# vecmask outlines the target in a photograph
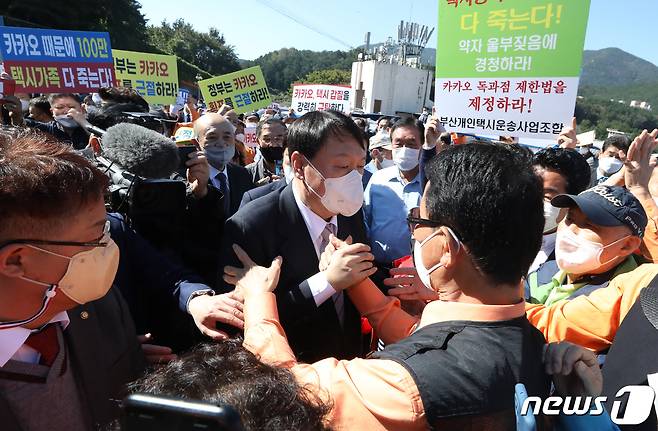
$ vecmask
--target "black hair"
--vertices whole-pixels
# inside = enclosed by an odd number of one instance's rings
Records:
[[[451,146],[434,157],[426,166],[426,175],[430,183],[426,193],[426,207],[430,218],[452,229],[466,248],[476,267],[493,282],[517,285],[528,270],[540,249],[544,224],[542,184],[539,177],[533,172],[529,159],[506,145],[488,143]]]
[[[130,117],[124,113],[129,112],[140,112],[144,113],[148,112],[142,105],[131,103],[108,103],[99,108],[90,109],[87,115],[88,122],[101,129],[106,130],[110,127],[120,123],[131,122],[148,127],[148,125],[142,124],[140,122],[132,121]]]
[[[606,151],[608,147],[613,146],[627,153],[629,149],[631,142],[627,136],[619,134],[615,134],[608,137],[604,142],[602,148],[602,152]]]
[[[51,115],[51,106],[49,100],[48,102],[48,97],[44,96],[33,97],[29,102],[29,106],[35,108],[36,108],[45,113],[49,115]]]
[[[555,148],[547,148],[539,151],[533,156],[533,166],[538,166],[544,169],[558,173],[565,179],[567,184],[566,189],[567,194],[577,195],[589,187],[591,179],[591,172],[590,167],[586,160],[583,156],[573,149]]]
[[[220,343],[201,345],[131,385],[131,391],[160,396],[170,396],[231,405],[240,415],[245,430],[309,430],[329,430],[323,420],[331,408],[317,397],[311,389],[298,385],[294,376],[288,369],[271,366],[260,362],[256,356],[243,347],[241,339],[231,339]]]
[[[368,125],[368,121],[365,119],[361,117],[356,117],[358,118],[354,118],[353,120],[358,127],[362,129],[365,129]]]
[[[268,119],[261,121],[257,124],[256,131],[256,135],[259,139],[260,138],[262,130],[265,125],[270,126],[274,124],[276,124],[280,125],[285,129],[286,129],[286,125],[284,124],[282,120],[275,118],[268,118]]]
[[[327,111],[313,111],[304,115],[293,123],[290,127],[288,133],[288,145],[290,154],[297,151],[304,155],[307,159],[311,160],[331,136],[342,135],[354,138],[359,144],[363,145],[363,131],[356,125],[354,121],[341,112],[329,110]]]
[[[54,93],[56,94],[51,94],[48,98],[50,105],[53,105],[53,102],[58,99],[63,98],[70,98],[74,99],[77,103],[81,104],[81,99],[79,95],[78,94],[70,93]]]
[[[407,127],[410,128],[415,128],[418,130],[420,138],[420,144],[423,145],[424,143],[424,124],[413,117],[408,117],[406,118],[402,118],[396,121],[392,126],[390,130],[390,134],[391,140],[395,131],[399,128]]]

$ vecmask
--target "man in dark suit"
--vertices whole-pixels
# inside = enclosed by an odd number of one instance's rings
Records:
[[[254,200],[263,196],[267,195],[272,192],[286,187],[287,183],[285,179],[280,179],[264,185],[257,187],[246,192],[245,193],[240,204],[240,209],[250,202]]]
[[[108,181],[104,174],[66,145],[34,133],[19,137],[0,136],[0,213],[4,222],[0,225],[0,422],[3,430],[46,429],[50,430],[95,429],[116,417],[116,400],[121,398],[124,385],[139,376],[143,368],[144,359],[127,306],[117,289],[111,288],[119,260],[119,249],[110,237],[103,197]]]
[[[218,290],[222,292],[232,291],[240,263],[232,247],[237,243],[257,264],[268,266],[277,255],[283,257],[283,267],[276,291],[279,315],[295,354],[303,361],[314,361],[331,356],[347,359],[362,355],[360,316],[348,297],[340,292],[340,287],[355,284],[374,272],[368,247],[350,263],[353,271],[340,271],[337,266],[320,272],[318,268],[319,256],[327,244],[331,234],[343,239],[351,236],[355,243],[364,243],[366,239],[361,209],[363,188],[361,176],[356,168],[363,163],[365,151],[361,132],[351,119],[340,113],[332,111],[307,113],[292,125],[287,139],[294,179],[290,184],[246,205],[227,221],[222,240],[222,268],[227,265],[225,278],[220,270]]]
[[[250,174],[245,168],[234,164],[230,162],[235,154],[235,128],[225,117],[215,113],[207,113],[194,122],[194,129],[199,145],[204,152],[210,166],[209,184],[220,191],[224,197],[223,205],[226,218],[231,216],[238,210],[243,194],[254,187]]]
[[[258,145],[262,158],[256,162],[247,165],[246,168],[249,172],[253,183],[259,186],[266,184],[283,177],[283,173],[276,170],[277,163],[281,164],[284,157],[284,151],[286,144],[287,130],[285,125],[280,119],[274,118],[269,118],[258,123],[256,134]]]

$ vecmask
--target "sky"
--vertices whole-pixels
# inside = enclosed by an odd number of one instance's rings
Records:
[[[416,22],[422,25],[436,27],[438,0],[243,0],[239,2],[224,0],[197,0],[185,2],[170,0],[139,0],[142,5],[142,12],[151,24],[157,24],[164,20],[171,22],[180,17],[200,31],[215,27],[223,34],[228,44],[233,46],[240,59],[252,60],[262,55],[285,47],[318,51],[327,50],[345,50],[363,44],[365,33],[371,31],[371,43],[384,42],[388,36],[396,36],[400,20]],[[590,13],[585,48],[593,50],[614,46],[658,65],[658,52],[654,25],[649,18],[658,16],[658,0],[591,0]],[[436,29],[427,47],[436,48]]]

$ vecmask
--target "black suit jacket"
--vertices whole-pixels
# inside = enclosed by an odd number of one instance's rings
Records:
[[[230,163],[227,166],[227,172],[229,184],[230,204],[230,212],[226,218],[230,217],[238,211],[244,193],[254,188],[254,184],[248,171],[244,167]]]
[[[244,206],[249,202],[258,198],[266,195],[276,190],[280,189],[285,188],[287,184],[285,180],[281,179],[282,180],[277,180],[267,184],[260,186],[248,191],[244,194],[240,204],[240,209]]]
[[[230,292],[234,287],[224,282],[222,278],[224,265],[241,266],[231,247],[235,243],[240,245],[258,265],[269,266],[275,257],[282,256],[283,262],[279,283],[275,291],[280,319],[294,353],[302,362],[312,362],[329,357],[336,357],[340,359],[350,359],[362,354],[361,341],[360,316],[346,294],[344,324],[340,325],[333,301],[329,299],[317,308],[306,279],[319,272],[318,259],[313,242],[294,198],[292,183],[283,188],[276,190],[261,198],[248,203],[226,222],[222,243],[220,271],[218,282],[218,292]],[[338,216],[338,237],[344,239],[351,234],[355,242],[367,243],[361,211],[351,217]]]
[[[71,362],[71,368],[78,386],[80,400],[90,429],[98,429],[97,424],[106,424],[119,415],[118,405],[114,400],[122,398],[125,394],[125,385],[139,377],[145,366],[144,356],[137,340],[134,326],[128,307],[117,289],[113,287],[105,297],[68,311],[70,323],[64,332],[64,336]],[[22,429],[5,398],[0,394],[0,425],[3,431],[18,431]],[[43,406],[44,415],[48,413],[48,406]]]

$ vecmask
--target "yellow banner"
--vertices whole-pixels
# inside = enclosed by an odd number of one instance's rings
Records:
[[[200,81],[198,83],[205,101],[209,109],[214,110],[218,109],[224,104],[230,105],[238,114],[248,112],[267,107],[271,101],[269,92],[261,70],[260,66],[255,66],[243,70]]]
[[[112,49],[117,86],[132,87],[149,103],[154,104],[175,104],[178,88],[177,59],[175,55],[162,55],[128,51]]]

